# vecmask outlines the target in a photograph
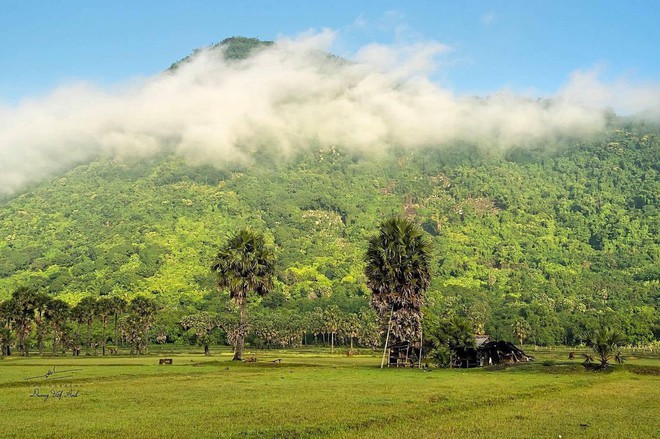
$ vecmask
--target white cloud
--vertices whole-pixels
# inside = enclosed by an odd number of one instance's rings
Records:
[[[445,144],[456,141],[477,142],[500,148],[567,135],[590,133],[603,128],[602,107],[622,105],[629,112],[659,103],[657,85],[635,87],[623,82],[604,84],[595,73],[576,72],[566,86],[552,100],[541,102],[503,92],[486,99],[460,98],[429,80],[436,56],[447,51],[447,47],[437,43],[418,43],[393,46],[369,45],[358,51],[353,62],[346,62],[327,56],[322,52],[332,45],[335,34],[331,29],[291,39],[282,39],[249,59],[238,62],[226,62],[216,53],[205,51],[173,73],[168,72],[127,85],[124,89],[109,91],[82,84],[59,88],[47,96],[23,102],[13,107],[0,107],[0,192],[13,193],[29,183],[63,172],[75,164],[91,160],[102,154],[112,154],[121,158],[154,155],[167,146],[193,161],[220,164],[248,159],[251,151],[266,146],[279,148],[285,156],[313,144],[330,144],[368,152],[396,145],[412,148]]]

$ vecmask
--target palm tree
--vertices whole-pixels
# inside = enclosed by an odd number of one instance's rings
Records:
[[[323,319],[325,332],[330,335],[331,347],[331,353],[334,353],[335,336],[339,332],[342,322],[341,314],[339,309],[337,305],[330,305],[324,310],[323,315]]]
[[[117,346],[120,344],[119,325],[119,318],[122,313],[126,310],[127,304],[125,300],[120,297],[116,296],[112,296],[109,300],[109,306],[113,315],[114,327],[113,343]]]
[[[156,313],[159,308],[157,304],[153,299],[141,296],[136,296],[131,302],[129,308],[131,315],[129,321],[133,329],[134,339],[135,353],[139,355],[148,349],[149,335],[149,331],[154,322]]]
[[[57,298],[51,300],[48,307],[45,312],[45,316],[53,332],[53,355],[57,355],[58,344],[63,341],[65,329],[70,310],[69,305],[61,299],[55,299]]]
[[[12,319],[13,311],[11,308],[11,301],[9,300],[0,303],[0,356],[7,356],[11,355],[11,346],[13,341],[12,326]]]
[[[263,234],[244,228],[230,236],[227,242],[219,251],[212,269],[217,273],[218,287],[222,289],[228,289],[231,297],[240,308],[240,320],[233,360],[242,360],[244,345],[244,341],[247,331],[247,318],[246,301],[248,292],[253,291],[262,296],[270,291],[273,285],[274,265],[274,254],[265,244]]]
[[[27,339],[32,329],[32,324],[35,318],[35,311],[37,299],[37,293],[26,287],[20,287],[12,294],[12,298],[9,301],[9,308],[11,316],[15,324],[15,331],[17,336],[19,352],[25,356],[29,355],[27,343]]]
[[[78,322],[86,324],[87,330],[86,355],[91,355],[90,351],[91,347],[91,330],[96,312],[96,299],[91,296],[85,296],[74,308],[74,314],[76,317]]]
[[[209,348],[209,345],[212,339],[211,334],[213,330],[219,326],[219,318],[214,314],[205,311],[199,313],[185,316],[182,318],[180,324],[185,330],[192,329],[194,332],[198,343],[204,346],[204,353],[207,357],[211,355]]]
[[[382,320],[389,318],[392,323],[388,325],[396,342],[415,342],[420,339],[422,317],[421,308],[424,303],[424,293],[430,283],[430,244],[420,228],[409,219],[401,217],[394,217],[384,221],[380,226],[379,233],[370,239],[365,259],[366,265],[365,271],[368,287],[372,290],[371,303]]]
[[[107,327],[109,316],[114,313],[112,301],[108,297],[99,298],[95,305],[95,312],[102,324],[102,336],[101,340],[102,348],[102,355],[105,356],[106,355],[107,333]]]
[[[514,322],[512,328],[515,336],[520,342],[521,347],[524,346],[524,342],[528,337],[531,331],[531,327],[527,321],[522,317],[518,317]]]
[[[35,294],[34,303],[34,320],[36,328],[37,346],[38,344],[39,355],[43,356],[44,337],[45,337],[47,329],[47,311],[50,306],[51,299],[48,295],[39,292]]]
[[[610,359],[614,356],[618,361],[623,362],[623,359],[617,349],[624,343],[624,338],[620,332],[608,326],[602,326],[586,336],[586,344],[598,355],[600,362],[600,367],[603,368],[607,367]]]

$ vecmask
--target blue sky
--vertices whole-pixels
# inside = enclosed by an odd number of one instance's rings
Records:
[[[346,57],[368,43],[399,44],[436,41],[452,48],[439,59],[439,67],[433,78],[457,94],[487,94],[504,88],[525,94],[546,95],[555,93],[576,70],[599,69],[605,81],[621,78],[634,83],[660,83],[660,1],[430,1],[426,0],[392,1],[256,1],[149,0],[79,1],[28,1],[0,0],[0,102],[15,103],[24,98],[46,94],[57,86],[81,80],[107,86],[158,73],[197,47],[202,47],[236,34],[270,40],[282,36],[291,37],[311,29],[331,28],[338,32],[334,50]]]

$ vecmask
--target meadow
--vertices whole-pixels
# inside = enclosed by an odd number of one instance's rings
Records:
[[[152,350],[149,355],[138,357],[6,357],[0,361],[0,413],[3,419],[0,436],[7,438],[111,437],[116,438],[276,438],[328,437],[333,438],[429,437],[548,438],[593,437],[660,437],[660,359],[657,354],[628,354],[627,364],[599,372],[585,370],[579,358],[567,361],[567,350],[536,350],[537,362],[518,366],[471,369],[380,369],[380,356],[370,351],[351,356],[322,350],[252,351],[245,356],[257,358],[255,362],[232,362],[228,348],[215,348],[210,358],[194,352]],[[173,358],[173,365],[159,365],[159,358]]]

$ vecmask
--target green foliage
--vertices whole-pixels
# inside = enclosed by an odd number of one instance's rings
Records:
[[[494,338],[520,342],[513,328],[520,318],[530,325],[525,344],[581,344],[581,333],[595,329],[601,321],[622,331],[630,343],[644,345],[660,338],[660,284],[658,280],[660,224],[658,162],[660,144],[654,128],[620,120],[611,130],[591,138],[544,145],[500,154],[468,144],[416,150],[389,149],[374,158],[333,147],[313,146],[285,160],[266,147],[249,167],[228,165],[219,169],[195,166],[171,154],[131,163],[104,159],[80,167],[4,201],[0,210],[0,302],[22,286],[75,306],[84,296],[122,298],[127,301],[141,294],[153,297],[166,313],[179,314],[170,332],[180,338],[179,317],[204,308],[217,289],[215,276],[208,268],[227,232],[249,225],[264,232],[264,239],[277,258],[272,298],[263,298],[264,306],[288,308],[304,315],[317,307],[338,306],[342,312],[358,313],[370,301],[363,255],[379,223],[388,216],[406,214],[423,227],[432,243],[430,273],[433,279],[425,294],[433,313],[444,318],[455,314],[469,320],[476,331],[489,333]],[[109,318],[109,332],[115,332],[115,315]]]
[[[427,352],[426,356],[432,359],[438,366],[446,366],[450,365],[457,350],[469,348],[475,346],[475,338],[473,328],[470,322],[462,317],[455,316],[445,319],[437,319],[432,317],[425,320],[425,347]]]
[[[231,297],[240,308],[240,322],[238,330],[235,356],[236,360],[242,360],[244,338],[247,334],[247,294],[252,291],[260,295],[265,295],[273,289],[273,282],[275,259],[273,252],[267,247],[263,234],[244,228],[229,236],[227,243],[221,247],[217,255],[212,270],[217,273],[218,287],[228,289]]]
[[[365,258],[366,266],[365,271],[368,287],[372,290],[371,303],[382,319],[391,321],[392,334],[396,342],[418,340],[422,321],[421,309],[424,304],[424,293],[431,281],[430,263],[431,251],[430,244],[419,227],[410,220],[402,217],[393,217],[382,222],[378,234],[370,238]]]
[[[623,362],[619,349],[624,343],[624,339],[621,333],[612,327],[603,326],[590,333],[585,337],[585,342],[598,356],[601,367],[606,367],[612,357],[616,357],[617,361],[621,363]]]

